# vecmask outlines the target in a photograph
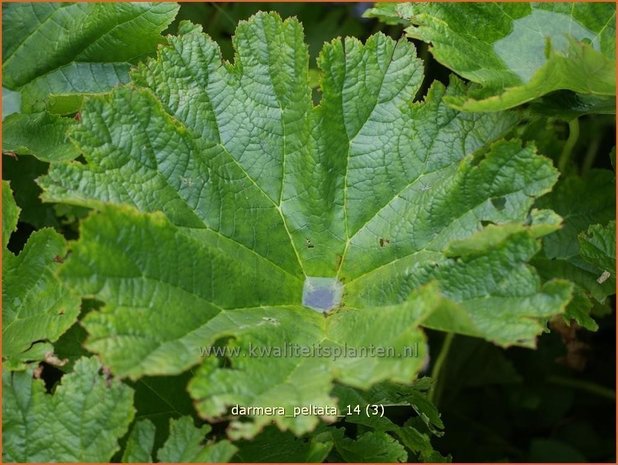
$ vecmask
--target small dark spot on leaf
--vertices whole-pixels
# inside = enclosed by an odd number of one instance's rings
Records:
[[[311,249],[315,247],[311,240],[307,238],[306,241],[306,247],[309,249]]]
[[[341,265],[343,257],[341,255],[337,254],[337,259],[336,266],[338,269]]]
[[[74,119],[77,121],[81,121],[81,114],[78,112],[74,115]]]
[[[500,197],[496,198],[491,198],[491,202],[494,207],[499,211],[502,211],[505,207],[506,203],[506,199],[503,197]]]
[[[487,227],[489,225],[495,225],[495,223],[493,221],[481,220],[481,224],[483,227]]]
[[[379,242],[380,247],[383,247],[388,245],[389,243],[390,245],[390,240],[382,238],[381,239],[380,237]]]
[[[56,255],[53,260],[54,262],[59,263],[64,263],[64,258],[58,255]]]

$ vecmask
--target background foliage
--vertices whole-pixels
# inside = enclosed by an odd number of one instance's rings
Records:
[[[77,125],[85,97],[128,81],[128,68],[154,54],[163,34],[187,33],[185,19],[200,25],[220,46],[224,59],[233,60],[232,36],[239,22],[261,10],[276,11],[283,17],[298,16],[309,48],[309,77],[314,103],[322,96],[317,58],[324,42],[340,36],[365,40],[378,31],[396,39],[406,34],[416,47],[426,72],[415,100],[423,100],[434,80],[449,86],[451,71],[473,82],[469,95],[451,95],[451,104],[464,107],[502,93],[496,81],[459,68],[463,63],[449,59],[453,48],[463,50],[478,37],[462,36],[455,18],[434,6],[419,6],[420,10],[394,9],[392,5],[366,13],[371,4],[184,4],[178,8],[166,3],[146,13],[128,7],[112,14],[103,7],[80,5],[60,18],[70,22],[84,16],[80,32],[57,40],[66,46],[57,55],[25,46],[16,51],[10,40],[3,40],[3,182],[3,202],[3,359],[5,460],[43,461],[51,459],[37,451],[53,451],[55,460],[192,461],[442,461],[615,461],[615,362],[614,273],[599,284],[599,270],[615,269],[612,222],[615,217],[615,112],[605,76],[599,76],[601,92],[588,94],[576,85],[541,91],[500,69],[527,98],[516,101],[506,138],[532,143],[560,169],[560,179],[552,191],[536,201],[535,208],[550,208],[566,219],[564,228],[543,238],[543,248],[532,261],[544,280],[564,277],[577,285],[565,319],[553,318],[550,331],[539,338],[536,350],[518,347],[502,348],[482,339],[427,330],[430,362],[423,373],[435,379],[421,378],[411,386],[380,384],[368,392],[337,385],[334,394],[341,404],[398,399],[406,406],[389,407],[384,420],[350,418],[299,437],[270,426],[252,440],[227,440],[228,419],[211,425],[198,417],[189,396],[180,396],[197,370],[121,381],[112,377],[82,345],[87,332],[80,323],[66,325],[100,309],[103,303],[92,299],[81,300],[56,277],[69,241],[87,233],[114,236],[118,231],[105,231],[108,223],[94,216],[84,222],[89,210],[74,203],[43,203],[37,179],[49,172],[51,164],[82,155],[66,138],[67,128]],[[34,307],[40,331],[11,333],[12,321],[20,321]],[[16,27],[14,34],[28,34],[19,10],[9,12],[3,4],[3,23]],[[92,42],[106,21],[126,21],[127,26]],[[88,425],[79,425],[77,412],[99,406]],[[106,51],[127,39],[137,45],[111,56]],[[604,33],[602,52],[611,55],[611,30]],[[22,62],[36,61],[35,72],[14,65]],[[133,212],[112,212],[128,223]],[[110,435],[92,440],[100,430],[110,431]],[[39,18],[51,12],[42,3]],[[22,400],[30,397],[36,401],[30,407]],[[474,11],[482,20],[487,11]],[[421,40],[433,41],[434,50]],[[498,110],[476,106],[473,110]],[[85,396],[83,385],[93,390]],[[443,42],[445,53],[435,42]]]

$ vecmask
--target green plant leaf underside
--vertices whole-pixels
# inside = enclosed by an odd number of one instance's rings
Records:
[[[432,44],[431,52],[438,61],[462,76],[481,86],[465,94],[447,99],[454,107],[468,111],[499,111],[522,104],[559,90],[570,90],[582,95],[596,96],[595,105],[615,109],[616,75],[615,46],[615,5],[610,3],[494,3],[461,4],[429,3],[376,4],[366,15],[392,23],[398,23],[410,26],[405,30],[409,36]]]
[[[131,72],[135,86],[115,89],[110,95],[88,98],[72,138],[88,162],[55,163],[40,181],[45,199],[100,209],[82,224],[80,236],[60,276],[83,295],[105,301],[105,307],[85,317],[89,347],[119,376],[176,374],[202,362],[188,388],[204,418],[223,417],[231,405],[270,406],[337,405],[330,393],[335,381],[363,389],[382,380],[409,382],[421,368],[426,350],[421,326],[482,337],[501,345],[533,346],[549,317],[562,312],[571,295],[571,286],[563,281],[542,282],[527,262],[539,250],[538,237],[559,228],[559,217],[547,211],[530,211],[535,198],[549,191],[558,177],[549,160],[517,142],[500,140],[518,121],[516,115],[459,113],[444,104],[444,98],[464,95],[464,86],[455,78],[447,89],[435,83],[422,103],[411,103],[421,85],[423,68],[411,44],[374,34],[364,45],[352,38],[326,44],[317,62],[323,74],[321,104],[313,107],[308,79],[308,54],[300,24],[294,19],[283,21],[276,15],[261,13],[239,25],[233,40],[237,55],[233,64],[222,62],[218,46],[198,29],[185,23],[158,55]],[[334,348],[392,347],[396,353],[385,357],[251,356],[251,350],[286,346]],[[302,306],[304,282],[309,277],[335,278],[344,286],[342,302],[325,315]],[[251,437],[274,418],[256,415],[252,422],[231,421],[231,437]],[[313,429],[317,417],[275,416],[276,425],[299,434]],[[229,350],[240,350],[223,365],[215,356],[202,357],[201,349],[217,342]],[[397,356],[413,346],[414,356]]]

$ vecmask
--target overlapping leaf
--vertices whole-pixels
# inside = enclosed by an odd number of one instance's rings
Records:
[[[3,371],[3,414],[2,418],[3,438],[3,460],[7,462],[107,462],[119,448],[118,439],[126,432],[134,414],[132,389],[116,380],[107,380],[101,372],[101,364],[95,359],[82,358],[76,364],[73,372],[64,376],[52,395],[47,393],[43,380],[33,379],[32,370],[17,372]]]
[[[206,440],[206,436],[212,429],[208,424],[198,428],[189,416],[170,420],[169,436],[157,454],[157,461],[167,463],[221,463],[229,461],[238,449],[226,440],[215,442]],[[155,440],[155,425],[148,419],[137,421],[129,436],[124,452],[122,462],[127,463],[139,462],[144,463],[153,463],[153,451]]]
[[[369,431],[362,434],[356,439],[345,437],[342,430],[337,430],[339,434],[335,434],[335,448],[344,461],[351,463],[367,462],[372,463],[407,462],[408,455],[404,446],[391,436],[385,432],[379,432]]]
[[[10,235],[16,228],[19,212],[8,183],[3,181],[2,210],[3,224],[2,279],[2,355],[7,365],[17,369],[24,361],[42,360],[47,352],[53,351],[52,343],[58,339],[76,320],[79,313],[80,303],[79,297],[70,291],[54,274],[66,253],[66,243],[63,237],[51,229],[42,229],[32,234],[24,248],[19,255],[14,255],[7,247]]]
[[[586,232],[579,235],[580,252],[584,260],[596,266],[602,273],[597,279],[597,283],[602,284],[608,281],[615,289],[616,277],[616,221],[611,221],[606,225],[592,225]]]
[[[79,151],[68,141],[68,130],[76,124],[75,119],[62,117],[45,112],[32,114],[15,113],[3,122],[3,149],[18,154],[31,154],[43,161],[49,162],[70,160],[79,156]]]
[[[170,426],[170,435],[166,442],[158,453],[158,461],[166,463],[180,462],[185,463],[203,462],[214,463],[227,462],[233,456],[237,449],[229,441],[225,440],[206,444],[205,437],[212,429],[209,425],[198,427],[194,426],[193,421],[190,417],[183,417],[177,420],[172,420]]]
[[[68,142],[66,131],[72,120],[59,116],[78,112],[84,96],[108,91],[117,85],[128,82],[130,63],[154,51],[155,46],[163,41],[159,34],[173,19],[179,7],[173,3],[50,3],[16,3],[3,5],[3,85],[11,90],[19,92],[19,113],[8,116],[4,122],[3,150],[32,154],[43,160],[51,161],[72,159],[80,154]]]
[[[132,74],[136,85],[88,101],[73,137],[88,162],[56,164],[42,181],[46,199],[102,209],[85,222],[62,276],[83,294],[106,301],[106,307],[85,318],[89,348],[99,354],[117,375],[177,374],[200,362],[200,349],[223,339],[223,347],[246,356],[227,353],[227,367],[213,357],[206,358],[189,387],[203,417],[223,416],[232,404],[264,406],[335,405],[329,393],[335,380],[362,388],[386,379],[409,381],[421,367],[425,348],[419,324],[483,337],[503,345],[533,345],[549,316],[561,312],[570,297],[570,285],[553,281],[542,287],[537,274],[526,264],[539,248],[535,237],[556,229],[558,219],[549,212],[529,212],[535,197],[549,191],[558,176],[548,160],[516,142],[495,142],[518,122],[510,113],[482,115],[456,112],[443,104],[443,97],[463,95],[463,85],[455,79],[447,89],[436,83],[422,103],[411,104],[422,80],[422,67],[411,44],[375,34],[364,45],[352,38],[327,43],[318,60],[323,75],[321,104],[313,108],[307,76],[308,55],[299,23],[260,13],[238,27],[234,40],[237,55],[233,64],[222,62],[218,47],[195,27],[184,23],[180,35]],[[408,346],[418,347],[415,357],[355,357],[250,356],[252,348],[282,347],[286,344],[327,348],[385,346],[399,354]],[[308,276],[338,279],[344,286],[343,301],[327,316],[302,307],[303,284]],[[316,417],[274,417],[276,423],[299,434],[314,427]],[[233,422],[231,431],[238,436],[253,436],[269,419],[258,416],[253,423]],[[488,222],[498,225],[486,232]]]
[[[122,463],[150,463],[153,461],[152,454],[154,446],[156,429],[154,424],[149,419],[143,419],[136,422],[132,429],[123,451]]]
[[[604,112],[610,107],[615,111],[614,101],[616,84],[615,67],[615,5],[608,3],[471,3],[467,4],[427,3],[378,4],[367,13],[390,23],[400,23],[409,26],[406,30],[409,36],[432,43],[431,51],[437,60],[464,77],[483,86],[467,95],[451,98],[449,102],[456,107],[470,111],[498,111],[530,101],[557,90],[571,90],[581,95],[573,105],[573,112],[582,106],[593,106]],[[562,102],[563,108],[571,103]]]
[[[589,316],[594,304],[604,304],[607,297],[615,293],[615,276],[611,261],[612,250],[609,246],[611,230],[600,227],[615,218],[615,197],[606,193],[615,191],[615,174],[608,170],[592,170],[586,177],[572,176],[559,182],[553,192],[541,198],[537,203],[541,207],[552,208],[565,218],[564,227],[543,239],[543,252],[536,258],[534,264],[546,279],[558,277],[570,280],[576,284],[577,297],[569,305],[565,317],[574,320],[580,325],[592,330],[597,328],[596,322]],[[590,239],[598,244],[606,255],[602,263],[585,257],[581,247],[595,254],[589,247]],[[590,227],[594,233],[588,240],[586,233]],[[611,274],[601,279],[604,271]]]
[[[431,436],[442,436],[444,425],[436,408],[428,399],[426,392],[432,384],[428,378],[423,378],[411,385],[399,385],[388,383],[379,384],[366,391],[360,391],[339,385],[335,390],[342,413],[350,410],[353,414],[346,416],[344,425],[361,425],[360,431],[368,430],[354,441],[341,435],[341,431],[329,431],[335,439],[336,450],[347,460],[355,461],[349,453],[360,453],[361,449],[356,449],[362,444],[366,444],[367,454],[375,454],[376,462],[380,454],[392,454],[389,461],[395,461],[404,455],[408,461],[419,460],[423,462],[444,462],[448,460],[435,450],[431,443]],[[399,425],[386,416],[368,415],[362,412],[367,405],[382,407],[408,407],[415,412],[403,425]],[[353,410],[355,406],[360,406],[361,414],[355,414]],[[387,442],[383,446],[380,442]],[[347,450],[352,446],[352,451]],[[385,441],[379,441],[380,437]]]

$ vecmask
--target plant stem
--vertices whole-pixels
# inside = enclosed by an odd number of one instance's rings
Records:
[[[586,152],[586,155],[583,162],[582,169],[582,175],[586,175],[591,168],[596,158],[600,144],[600,138],[597,133],[597,136],[593,138]]]
[[[616,395],[613,390],[588,381],[578,380],[560,376],[550,376],[546,379],[551,383],[556,384],[586,391],[593,394],[615,401]]]
[[[440,373],[443,367],[454,337],[454,333],[447,333],[442,344],[442,346],[439,353],[430,375],[433,381],[433,382],[428,394],[429,400],[436,405],[437,405],[441,395],[443,387],[440,377]]]
[[[559,160],[558,167],[561,173],[565,173],[565,171],[571,158],[572,153],[573,149],[579,138],[579,122],[577,118],[572,119],[574,120],[569,121],[569,134],[562,151]]]

